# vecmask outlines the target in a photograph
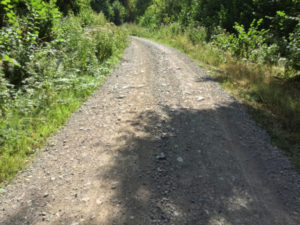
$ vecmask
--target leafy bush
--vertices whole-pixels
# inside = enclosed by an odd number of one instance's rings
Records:
[[[286,65],[287,71],[288,71],[292,70],[295,73],[300,70],[300,18],[297,26],[296,27],[294,32],[290,33],[289,39],[289,43],[287,47],[288,52],[287,59],[288,57],[288,61]]]
[[[109,0],[91,0],[91,5],[92,9],[98,13],[102,12],[104,14],[107,19],[112,20],[114,15],[114,13],[111,5]]]
[[[156,16],[155,9],[155,8],[152,4],[151,6],[147,8],[147,9],[142,17],[140,17],[139,22],[140,25],[146,27],[153,29],[157,28],[160,22]]]
[[[36,49],[39,43],[50,40],[55,38],[55,33],[57,32],[60,16],[61,16],[59,12],[52,1],[48,3],[41,0],[35,0],[25,1],[21,0],[18,2],[24,2],[25,8],[28,12],[25,16],[20,17],[15,13],[16,9],[16,5],[9,0],[4,0],[0,2],[5,11],[5,16],[7,19],[7,23],[5,27],[0,30],[0,52],[2,56],[3,65],[3,71],[6,77],[12,85],[20,86],[23,80],[29,76],[30,76],[24,68],[30,60]]]
[[[0,117],[4,117],[5,115],[6,110],[8,106],[7,105],[8,102],[10,98],[9,90],[8,85],[9,87],[9,84],[5,78],[3,73],[0,69]],[[1,60],[0,62],[1,64]],[[1,70],[1,66],[0,68]]]
[[[191,26],[188,27],[185,32],[189,40],[194,44],[200,43],[204,43],[206,41],[207,35],[206,29],[203,27],[196,27],[191,25]]]
[[[112,12],[113,10],[112,21],[117,25],[121,25],[124,21],[126,15],[126,11],[124,6],[118,1],[114,1],[112,5]]]
[[[270,39],[269,30],[259,29],[260,26],[263,20],[262,19],[258,21],[253,20],[247,32],[244,27],[244,26],[237,23],[235,24],[234,28],[237,32],[237,34],[228,34],[224,32],[217,35],[213,36],[213,44],[222,49],[227,51],[228,49],[233,55],[258,63],[275,63],[279,60],[278,50],[278,46],[275,44],[268,45],[268,40]]]
[[[67,14],[71,12],[75,14],[76,15],[84,8],[90,5],[90,0],[56,0],[56,4],[61,12],[66,16]]]
[[[93,23],[96,25],[98,25],[102,26],[106,25],[107,21],[105,16],[103,12],[98,13],[100,14],[95,14],[94,21]]]
[[[96,45],[95,52],[96,56],[100,63],[101,63],[106,59],[110,57],[113,53],[113,43],[109,40],[112,38],[112,34],[107,35],[101,34],[103,33],[98,33],[96,36]]]
[[[183,30],[180,24],[175,22],[176,23],[172,23],[169,25],[169,29],[170,29],[172,34],[174,35],[178,35],[182,33]]]
[[[6,4],[5,8],[6,17],[10,19],[1,30],[0,43],[0,52],[2,57],[0,63],[0,183],[11,177],[26,165],[28,158],[46,139],[52,133],[65,122],[69,114],[76,109],[97,86],[103,82],[103,78],[107,75],[120,52],[126,47],[126,33],[111,25],[106,24],[105,16],[93,14],[90,9],[86,8],[76,16],[72,13],[65,18],[59,17],[60,13],[51,5],[54,1],[45,2],[37,1],[26,1],[28,13],[18,17],[9,0],[2,0]],[[40,3],[42,5],[36,6],[30,2]],[[42,28],[45,32],[41,36]],[[39,15],[35,14],[36,9]],[[100,27],[97,25],[105,25]]]

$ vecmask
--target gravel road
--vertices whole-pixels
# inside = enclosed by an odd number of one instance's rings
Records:
[[[121,62],[104,85],[73,115],[64,128],[49,140],[49,144],[38,153],[33,163],[10,184],[4,188],[8,191],[0,196],[0,225],[34,224],[45,225],[55,224],[76,225],[146,225],[150,224],[189,225],[300,225],[300,175],[293,170],[289,162],[276,147],[271,146],[269,137],[249,117],[238,101],[220,88],[206,72],[186,57],[173,49],[145,39],[132,37],[130,46],[126,50]]]

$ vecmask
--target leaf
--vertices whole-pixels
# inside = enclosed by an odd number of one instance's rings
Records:
[[[8,13],[7,14],[8,19],[9,18],[13,18],[15,16],[10,12]]]
[[[3,60],[4,61],[5,61],[9,62],[18,67],[22,67],[21,66],[18,61],[12,58],[5,54],[4,53]]]
[[[281,17],[286,17],[286,13],[285,13],[281,11],[277,11],[276,14]]]

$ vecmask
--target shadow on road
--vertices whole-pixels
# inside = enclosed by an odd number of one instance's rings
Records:
[[[299,207],[299,203],[289,201],[297,189],[282,176],[279,180],[277,176],[285,165],[279,165],[275,158],[271,162],[266,159],[264,152],[269,151],[264,135],[257,128],[253,128],[253,122],[242,120],[240,111],[236,104],[226,106],[220,106],[213,110],[173,109],[169,107],[164,107],[161,114],[150,110],[142,113],[130,121],[125,121],[131,129],[123,129],[118,140],[119,143],[126,143],[116,149],[118,155],[113,167],[108,168],[98,167],[98,179],[117,183],[112,188],[115,194],[110,200],[115,207],[119,209],[118,213],[107,220],[106,224],[129,225],[160,224],[181,225],[246,224],[273,224],[297,224],[286,221],[286,208],[295,209]],[[15,215],[10,216],[9,220],[2,222],[6,225],[19,224],[26,218],[27,224],[36,224],[42,222],[32,216],[41,205],[43,197],[33,192],[32,197],[32,206],[26,206],[27,202]],[[274,204],[283,205],[282,199],[286,199],[285,208],[272,212]],[[72,224],[73,220],[66,215],[65,220],[59,220],[58,224]],[[275,177],[270,185],[267,173],[270,168]],[[90,225],[99,224],[96,218],[83,224]],[[276,221],[273,213],[279,213]],[[272,195],[279,188],[279,194]],[[280,185],[284,185],[286,189],[281,189]],[[268,162],[271,167],[264,167]],[[271,195],[270,202],[266,202]],[[37,201],[39,206],[34,206]],[[220,121],[226,121],[227,125]]]
[[[122,131],[122,137],[117,141],[126,143],[123,148],[118,148],[118,156],[114,167],[107,170],[99,167],[99,179],[107,179],[107,182],[117,181],[116,192],[112,199],[116,207],[120,208],[120,213],[106,224],[176,224],[180,225],[187,224],[275,224],[290,224],[285,219],[285,212],[280,212],[279,221],[275,221],[274,215],[276,207],[273,203],[281,203],[279,198],[273,196],[270,192],[267,176],[262,159],[262,153],[267,148],[263,139],[265,135],[252,128],[253,122],[241,121],[245,124],[239,124],[241,111],[236,103],[229,106],[221,106],[214,110],[172,109],[164,106],[165,117],[153,111],[146,111],[127,123],[134,127],[135,132]],[[255,164],[255,171],[250,171],[252,162],[262,164],[262,168]],[[230,125],[230,129],[224,124],[219,121],[227,121]],[[272,168],[274,173],[279,173],[280,168]],[[266,202],[271,195],[273,199],[270,202]],[[259,132],[251,137],[251,133]]]

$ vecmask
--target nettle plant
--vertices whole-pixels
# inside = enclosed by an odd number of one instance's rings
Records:
[[[44,42],[53,39],[58,28],[61,15],[55,5],[56,0],[50,0],[48,3],[41,0],[1,0],[0,4],[4,11],[3,14],[3,26],[0,31],[0,54],[2,58],[0,66],[2,67],[5,78],[13,85],[20,86],[24,79],[29,76],[26,70],[26,63],[30,61],[36,49]]]

